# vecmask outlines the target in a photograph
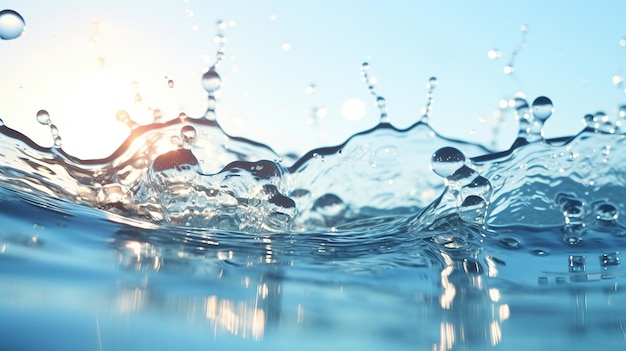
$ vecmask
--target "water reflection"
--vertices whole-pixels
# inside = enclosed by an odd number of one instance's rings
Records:
[[[433,346],[433,350],[447,351],[454,348],[467,346],[478,347],[496,346],[503,340],[502,323],[510,318],[511,312],[508,304],[501,302],[502,294],[498,288],[488,286],[489,278],[497,276],[497,269],[492,260],[487,260],[487,272],[484,272],[483,264],[475,258],[469,257],[461,259],[454,258],[442,251],[441,256],[446,265],[441,272],[441,285],[443,289],[439,297],[439,303],[441,308],[440,341]]]
[[[281,267],[274,262],[271,240],[265,237],[259,240],[264,251],[249,257],[237,257],[243,254],[220,246],[206,243],[211,241],[209,236],[193,238],[194,245],[174,248],[142,241],[147,239],[132,231],[120,231],[114,244],[117,256],[117,265],[123,271],[132,273],[132,277],[126,277],[120,280],[114,303],[115,310],[122,314],[145,314],[155,310],[162,315],[176,315],[191,323],[196,323],[201,320],[209,321],[206,327],[217,339],[220,335],[228,334],[250,340],[262,340],[267,329],[277,324],[281,314],[282,274]],[[189,286],[189,277],[194,278],[192,284],[197,286]],[[178,275],[184,277],[179,282],[176,276]]]

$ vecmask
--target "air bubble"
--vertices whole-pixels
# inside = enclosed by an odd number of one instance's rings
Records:
[[[504,248],[511,249],[517,249],[521,248],[522,244],[519,240],[513,237],[507,237],[500,239],[500,243]]]
[[[619,252],[615,252],[611,253],[605,253],[603,254],[599,257],[600,261],[600,265],[605,268],[607,267],[616,266],[620,265],[620,261]]]
[[[433,172],[441,177],[446,178],[452,175],[464,165],[466,159],[464,154],[459,150],[455,148],[451,147],[443,147],[436,151],[432,156],[430,165]]]
[[[618,217],[618,210],[613,205],[606,203],[597,206],[596,211],[596,219],[604,223],[611,223],[616,221]]]
[[[203,74],[202,79],[202,83],[203,87],[208,94],[213,94],[220,89],[222,81],[221,78],[215,69],[215,65],[208,70],[208,71]]]
[[[51,121],[49,113],[45,110],[39,110],[36,115],[36,118],[39,123],[43,125],[50,125],[51,123]]]
[[[586,268],[586,257],[583,255],[572,255],[570,256],[569,257],[569,272],[572,273],[581,273],[585,272]]]
[[[25,29],[25,22],[22,16],[18,12],[11,10],[8,9],[0,11],[0,39],[6,40],[10,40],[15,39],[21,36]]]
[[[545,249],[538,248],[530,251],[531,254],[537,256],[547,256],[551,253],[549,251]]]

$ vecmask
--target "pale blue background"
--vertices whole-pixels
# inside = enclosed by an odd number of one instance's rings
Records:
[[[226,60],[220,68],[224,83],[218,106],[218,120],[229,133],[268,143],[280,152],[297,151],[339,143],[353,133],[376,125],[379,115],[359,76],[360,64],[370,56],[371,75],[378,78],[377,91],[387,99],[391,122],[403,128],[416,121],[426,100],[426,82],[430,76],[439,77],[431,123],[443,135],[491,143],[498,103],[522,90],[530,100],[542,94],[552,98],[556,110],[544,129],[548,137],[574,133],[582,128],[581,116],[601,110],[615,116],[615,107],[625,102],[624,87],[613,86],[612,76],[625,74],[626,47],[620,46],[620,39],[626,37],[625,1],[576,2],[568,1],[438,1],[201,1],[197,0],[129,1],[52,1],[4,0],[2,7],[19,11],[27,21],[27,32],[16,40],[0,41],[0,87],[2,92],[0,116],[7,125],[25,133],[44,146],[53,143],[47,128],[36,123],[34,116],[39,109],[47,109],[60,130],[66,151],[81,157],[106,157],[128,134],[115,118],[114,111],[125,106],[109,106],[108,96],[127,96],[131,101],[130,82],[137,81],[145,106],[160,108],[168,119],[183,111],[192,116],[202,115],[206,100],[198,78],[214,59],[217,46],[213,40],[216,20],[235,21],[223,31],[227,37]],[[350,98],[359,98],[369,106],[365,116],[357,122],[341,118],[341,105]],[[119,89],[112,83],[85,94],[97,71],[96,59],[103,56],[107,71],[116,77]],[[511,114],[505,114],[498,142],[501,148],[509,145],[518,127]],[[522,37],[521,25],[528,25],[525,48],[516,56],[514,76],[502,73]],[[329,114],[312,125],[306,121],[311,106],[324,106]],[[493,61],[486,56],[489,49],[501,50],[503,56]],[[315,95],[306,94],[306,87],[313,82],[317,88]],[[175,81],[174,89],[167,89],[165,75]],[[87,46],[93,36],[96,46],[91,50]],[[285,42],[292,46],[286,53],[281,47]],[[100,24],[95,30],[91,18],[97,18]]]

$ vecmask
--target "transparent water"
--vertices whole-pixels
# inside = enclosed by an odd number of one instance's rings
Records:
[[[428,101],[421,119],[405,130],[390,125],[385,100],[376,91],[365,63],[361,74],[380,111],[381,124],[353,136],[340,145],[317,148],[301,156],[279,155],[270,146],[226,134],[216,120],[215,94],[221,87],[219,68],[223,52],[220,47],[215,64],[201,79],[208,98],[204,116],[159,117],[154,124],[138,125],[125,110],[116,116],[132,130],[131,136],[108,159],[82,160],[66,153],[52,115],[41,109],[35,118],[50,130],[54,146],[45,149],[6,125],[0,126],[0,214],[3,225],[0,229],[0,348],[8,350],[269,349],[277,350],[368,349],[488,350],[623,348],[626,343],[624,277],[620,252],[626,245],[625,213],[626,181],[623,120],[626,108],[621,108],[616,116],[587,115],[585,128],[577,135],[544,140],[541,128],[552,112],[552,102],[545,96],[528,103],[521,95],[512,104],[520,125],[518,138],[510,149],[503,151],[440,136],[428,123],[436,77],[429,81]]]

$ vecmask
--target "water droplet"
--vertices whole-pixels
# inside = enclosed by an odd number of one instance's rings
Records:
[[[593,116],[593,121],[594,129],[598,132],[612,134],[615,132],[615,126],[610,117],[603,112],[598,110]]]
[[[490,199],[492,192],[492,186],[490,181],[482,176],[478,175],[468,184],[463,186],[461,190],[462,197],[465,198],[469,196],[474,195],[479,196],[488,201]]]
[[[167,82],[168,89],[169,88],[173,88],[174,86],[174,81],[170,79]]]
[[[291,49],[291,44],[288,42],[284,42],[282,45],[282,50],[286,52],[290,51]]]
[[[502,52],[498,50],[494,49],[488,51],[487,55],[489,59],[494,60],[502,56]]]
[[[619,87],[621,86],[624,80],[624,77],[620,75],[614,75],[612,78],[612,82],[614,86]]]
[[[582,255],[570,255],[569,258],[569,272],[572,273],[581,273],[585,272],[586,266],[586,256]]]
[[[317,89],[315,84],[309,84],[306,88],[306,93],[310,95],[315,94]]]
[[[513,237],[505,237],[501,239],[500,238],[500,243],[504,248],[511,249],[517,249],[521,248],[522,244],[519,240]]]
[[[53,143],[54,147],[59,148],[62,146],[62,140],[60,136],[58,135],[56,135],[53,140]]]
[[[452,175],[464,165],[466,159],[464,154],[459,150],[455,148],[451,147],[443,147],[436,151],[432,156],[430,165],[433,172],[442,177],[446,178]]]
[[[25,22],[22,16],[18,12],[11,10],[8,9],[0,11],[0,39],[6,40],[10,40],[15,39],[21,36],[25,29]]]
[[[51,122],[50,116],[48,112],[45,110],[39,110],[36,115],[37,120],[40,124],[45,125],[49,125]]]
[[[202,83],[203,87],[208,94],[213,94],[220,89],[222,81],[218,73],[216,72],[215,67],[211,67],[208,71],[203,74],[202,79]]]
[[[130,116],[126,110],[121,109],[117,111],[116,115],[116,119],[120,122],[121,122],[127,125],[130,129],[134,129],[139,126],[136,122],[132,120]]]
[[[0,126],[4,126],[4,122],[0,117]]]
[[[346,209],[346,205],[342,199],[336,195],[331,193],[327,193],[318,198],[315,202],[313,206],[312,210],[316,211],[321,214],[328,219],[331,218],[335,218],[343,214]]]
[[[130,117],[127,111],[122,109],[123,110],[118,110],[116,114],[116,119],[121,122],[126,124],[129,120],[130,122]]]
[[[437,78],[433,76],[434,77],[430,77],[428,82],[427,85],[428,88],[432,88],[436,87],[438,83],[438,79]]]
[[[464,221],[472,223],[483,223],[485,218],[487,205],[485,200],[481,196],[471,195],[465,198],[459,209],[459,215]]]
[[[619,252],[613,252],[611,253],[606,253],[602,254],[599,258],[600,260],[600,265],[603,267],[617,266],[620,265],[620,261]]]
[[[552,101],[548,98],[544,96],[540,96],[535,99],[532,105],[533,111],[533,117],[543,122],[548,119],[551,115],[553,111],[553,106]]]
[[[190,145],[194,142],[197,135],[196,129],[193,126],[187,125],[181,128],[180,136],[184,143]]]
[[[596,219],[602,222],[609,223],[614,222],[619,217],[618,211],[614,206],[608,203],[604,203],[597,206],[596,211]]]

